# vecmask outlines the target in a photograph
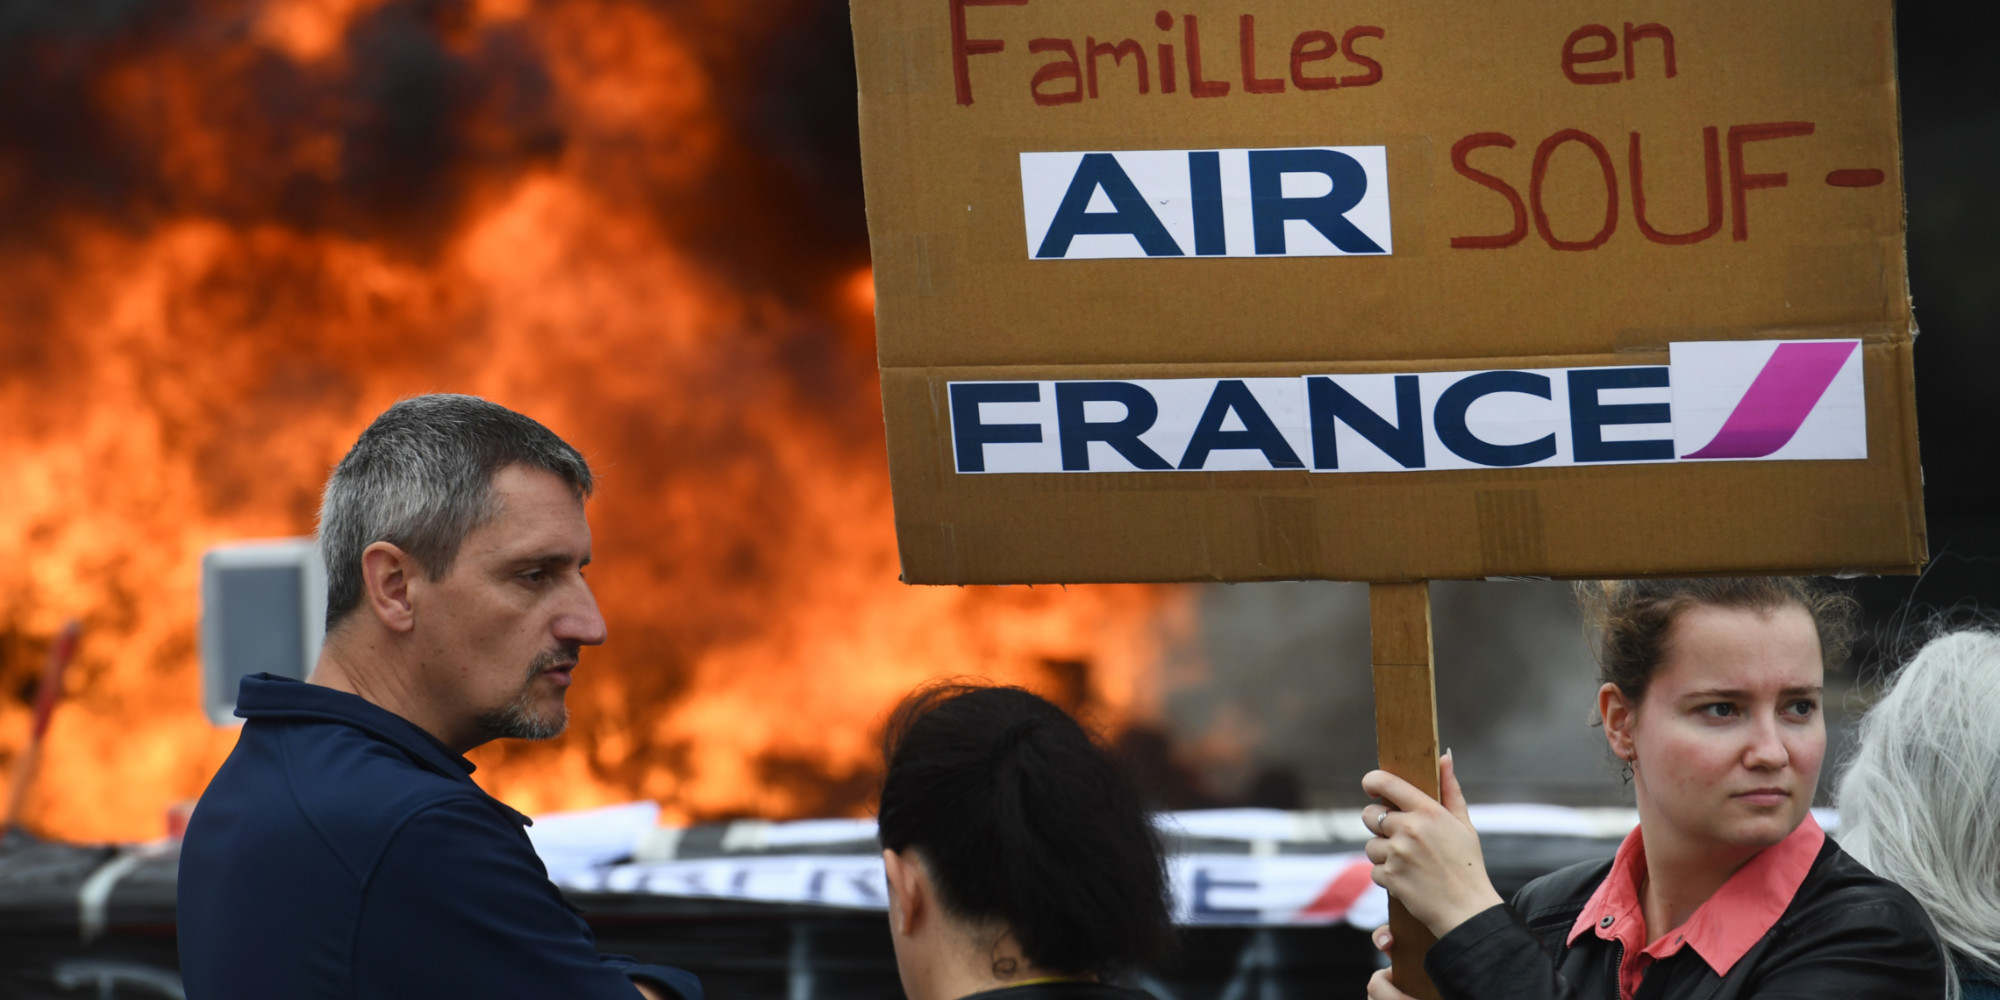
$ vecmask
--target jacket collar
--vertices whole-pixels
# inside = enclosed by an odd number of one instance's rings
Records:
[[[354,694],[265,673],[244,676],[240,684],[235,714],[247,720],[283,720],[328,722],[349,725],[399,749],[422,767],[478,789],[470,777],[476,765],[413,723]],[[533,820],[493,798],[493,802],[525,825],[531,825]]]
[[[1627,997],[1636,992],[1638,980],[1647,965],[1690,946],[1719,975],[1725,975],[1770,930],[1794,900],[1827,838],[1811,813],[1782,841],[1761,851],[1733,875],[1670,936],[1657,936],[1645,925],[1639,890],[1646,869],[1642,830],[1636,827],[1619,847],[1610,870],[1571,927],[1567,940],[1571,944],[1586,932],[1625,943],[1625,968],[1620,969],[1621,991]]]

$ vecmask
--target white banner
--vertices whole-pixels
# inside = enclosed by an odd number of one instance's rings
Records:
[[[1188,925],[1273,925],[1347,922],[1370,929],[1386,920],[1386,895],[1373,883],[1366,857],[1358,853],[1256,857],[1240,855],[1177,855],[1168,860],[1176,923]],[[881,857],[872,855],[774,855],[626,864],[590,869],[572,869],[557,879],[559,886],[576,891],[629,893],[886,910],[886,885]]]
[[[886,887],[872,820],[836,819],[775,823],[743,819],[726,825],[705,850],[721,849],[723,856],[677,858],[688,829],[654,826],[658,805],[646,802],[584,812],[538,817],[530,832],[554,882],[577,892],[641,894],[761,903],[821,905],[880,911],[886,909]],[[1234,808],[1162,814],[1155,818],[1162,833],[1177,841],[1238,841],[1249,849],[1230,852],[1202,848],[1171,854],[1168,860],[1174,919],[1182,925],[1278,926],[1341,923],[1368,930],[1386,921],[1387,897],[1372,881],[1370,864],[1357,847],[1370,836],[1356,809],[1303,812]],[[1482,804],[1469,807],[1480,834],[1596,839],[1609,847],[1637,825],[1637,813],[1629,808],[1581,809],[1534,804]],[[1823,828],[1838,829],[1838,815],[1830,809],[1813,810]],[[1324,845],[1332,850],[1290,852],[1306,845]],[[1488,858],[1506,849],[1491,841]]]

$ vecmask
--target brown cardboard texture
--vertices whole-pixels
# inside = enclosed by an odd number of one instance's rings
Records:
[[[883,397],[904,579],[934,584],[1326,578],[1351,580],[1913,570],[1926,560],[1914,408],[1891,8],[1888,0],[1608,3],[1507,0],[1478,4],[1240,0],[1139,5],[1098,0],[854,0],[852,7]],[[1757,341],[1768,358],[1704,390],[1692,347]],[[1770,347],[1804,341],[1858,341],[1852,355]],[[1697,441],[1695,402],[1706,391],[1722,402]],[[1629,380],[1570,371],[1632,366]],[[1001,383],[961,398],[953,383]]]

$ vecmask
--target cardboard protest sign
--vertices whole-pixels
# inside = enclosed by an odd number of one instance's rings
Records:
[[[1263,0],[1136,5],[1099,0],[853,0],[865,179],[876,278],[879,356],[904,579],[917,583],[1626,576],[1701,572],[1912,571],[1926,559],[1915,429],[1891,10],[1888,0],[1775,0],[1755,5],[1668,0],[1635,12],[1616,4],[1514,0],[1471,5]]]

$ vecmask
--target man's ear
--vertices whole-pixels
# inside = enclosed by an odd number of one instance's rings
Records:
[[[1607,682],[1601,686],[1598,696],[1598,709],[1608,743],[1615,756],[1629,764],[1635,757],[1633,731],[1636,720],[1636,706],[1616,684]]]
[[[929,887],[927,874],[915,858],[886,848],[883,855],[889,898],[890,921],[892,934],[905,937],[912,935],[927,917]]]
[[[406,633],[415,627],[415,613],[410,588],[413,577],[420,571],[409,554],[392,543],[378,540],[365,548],[361,558],[362,603],[391,632]]]

